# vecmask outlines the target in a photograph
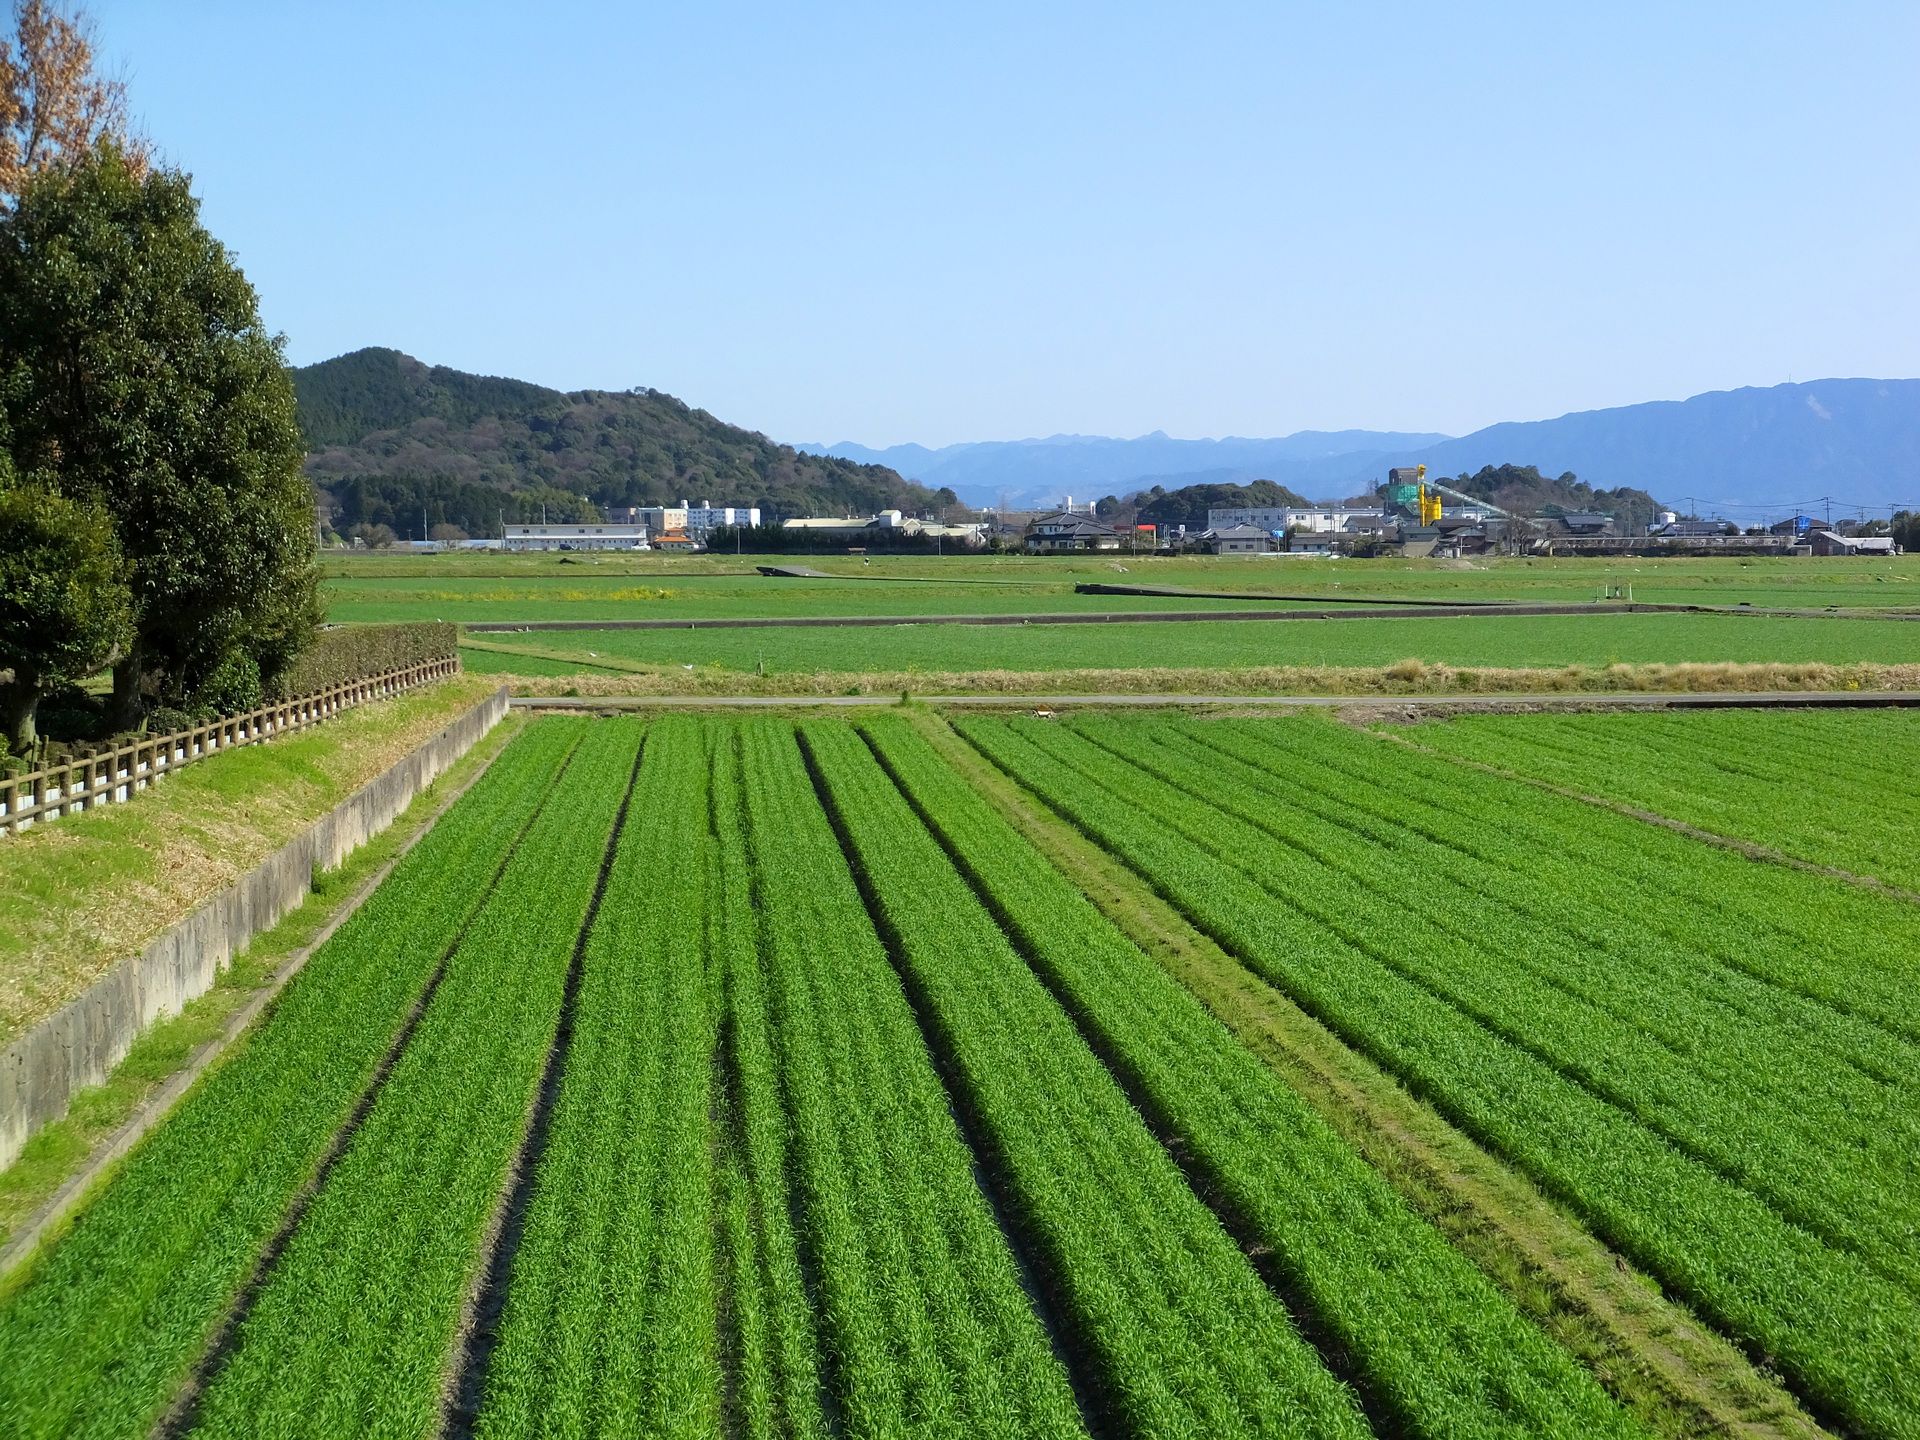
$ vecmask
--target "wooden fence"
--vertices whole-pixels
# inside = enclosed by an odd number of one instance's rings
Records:
[[[206,756],[317,724],[348,708],[459,674],[460,662],[449,656],[339,684],[316,693],[231,716],[165,736],[143,738],[125,746],[30,773],[0,779],[0,833],[12,834],[34,823],[128,799],[163,775]]]

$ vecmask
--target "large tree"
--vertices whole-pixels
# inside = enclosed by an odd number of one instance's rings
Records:
[[[134,636],[114,670],[117,723],[130,726],[152,702],[188,703],[215,672],[244,656],[270,684],[296,656],[317,621],[313,496],[301,473],[302,447],[280,341],[261,327],[254,292],[228,252],[201,226],[187,175],[133,163],[111,140],[27,177],[12,208],[0,216],[0,409],[23,480],[112,514],[132,596]]]
[[[15,0],[12,35],[0,35],[0,195],[18,195],[29,177],[48,167],[66,164],[89,155],[102,138],[114,142],[135,172],[143,174],[149,162],[148,146],[129,127],[124,83],[95,73],[92,37],[84,14],[66,13],[42,0]]]
[[[0,721],[13,754],[28,755],[37,739],[36,713],[40,697],[55,683],[79,682],[113,659],[130,634],[131,607],[111,520],[98,507],[71,500],[36,486],[16,484],[6,458],[0,455]]]

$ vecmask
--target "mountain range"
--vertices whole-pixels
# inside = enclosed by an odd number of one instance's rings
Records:
[[[384,525],[405,538],[425,538],[431,526],[452,525],[474,535],[494,534],[503,520],[589,520],[603,508],[710,501],[716,505],[757,506],[771,516],[860,513],[891,507],[920,512],[953,502],[881,466],[799,452],[656,390],[560,392],[519,380],[474,375],[424,363],[393,349],[368,348],[290,372],[308,450],[306,468],[337,531]]]
[[[1277,439],[1176,440],[1158,432],[1132,440],[1069,435],[1022,441],[958,444],[936,449],[906,445],[877,450],[853,444],[795,446],[800,450],[890,467],[924,485],[948,487],[969,504],[1046,505],[1071,492],[1077,501],[1139,490],[1269,480],[1315,498],[1339,498],[1372,491],[1391,466],[1425,463],[1435,475],[1457,475],[1490,466],[1532,465],[1548,476],[1570,472],[1598,490],[1631,487],[1697,511],[1747,520],[1800,508],[1816,514],[1830,499],[1834,516],[1890,507],[1920,509],[1920,380],[1854,378],[1710,392],[1689,398],[1568,414],[1554,419],[1496,424],[1460,437],[1373,431],[1305,432]]]

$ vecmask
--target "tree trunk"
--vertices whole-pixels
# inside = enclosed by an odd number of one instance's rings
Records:
[[[125,654],[113,665],[113,690],[111,700],[111,728],[117,732],[137,730],[142,724],[146,708],[142,694],[143,669],[141,648],[136,638]]]
[[[28,681],[16,680],[0,686],[0,726],[4,726],[9,752],[30,764],[38,740],[36,722],[37,705],[40,697],[40,685]]]

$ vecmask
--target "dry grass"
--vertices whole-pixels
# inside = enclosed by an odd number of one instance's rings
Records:
[[[354,709],[306,733],[212,757],[172,775],[131,802],[48,823],[0,840],[0,1044],[67,1004],[116,962],[140,948],[499,686],[486,676],[462,679]]]
[[[828,673],[780,673],[764,677],[716,668],[626,674],[536,677],[500,676],[520,696],[780,696],[895,695],[905,692],[925,696],[980,694],[1037,695],[1098,694],[1436,696],[1529,694],[1920,690],[1920,664],[1717,663],[1569,666],[1556,669],[1453,668],[1410,659],[1385,667],[1275,667],[1191,669],[1149,668],[1100,670]]]

